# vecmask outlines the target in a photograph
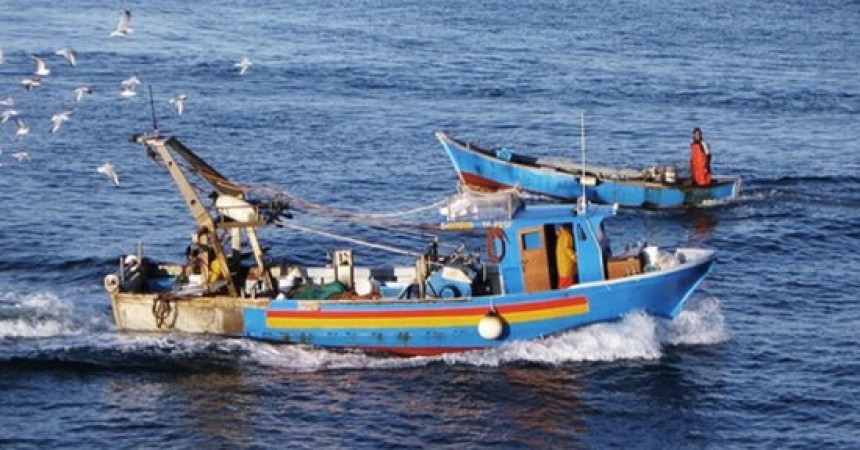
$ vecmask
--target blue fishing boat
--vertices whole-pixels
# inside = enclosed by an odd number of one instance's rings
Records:
[[[604,205],[526,205],[516,192],[481,193],[463,192],[449,198],[442,209],[445,218],[438,224],[421,228],[462,238],[464,234],[484,234],[485,252],[470,251],[463,245],[445,254],[435,238],[424,251],[414,253],[414,266],[374,268],[356,266],[351,249],[333,250],[330,264],[323,267],[307,267],[269,258],[256,230],[271,225],[326,235],[323,231],[294,224],[294,215],[314,210],[309,203],[280,194],[268,194],[228,180],[173,137],[136,136],[133,140],[146,146],[147,154],[170,173],[197,223],[184,263],[157,262],[144,255],[142,249],[121,258],[119,270],[104,277],[118,330],[205,333],[331,348],[346,348],[408,356],[436,354],[493,347],[511,342],[540,339],[588,324],[616,320],[633,310],[673,319],[715,263],[715,251],[695,248],[660,249],[652,246],[635,246],[614,255],[605,224],[617,208]],[[562,226],[570,230],[575,262],[572,285],[559,289],[560,275],[556,260],[557,232]],[[349,213],[337,210],[336,217],[345,218]]]
[[[488,149],[449,136],[443,132],[437,132],[436,136],[449,156],[463,186],[485,190],[494,190],[517,186],[525,191],[566,201],[576,201],[584,192],[588,201],[603,204],[617,204],[621,206],[652,209],[693,208],[726,202],[737,198],[741,191],[741,179],[737,177],[727,177],[714,180],[709,186],[696,186],[688,179],[679,177],[674,166],[653,167],[641,171],[603,167],[576,163],[565,158],[539,158],[520,154],[504,148]]]

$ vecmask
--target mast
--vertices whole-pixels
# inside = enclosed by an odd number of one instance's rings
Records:
[[[582,170],[580,180],[581,191],[578,206],[578,212],[583,214],[586,210],[587,202],[585,185],[586,169],[586,161],[585,138],[584,111],[581,115],[580,127],[581,141],[581,156],[582,160],[581,165]]]

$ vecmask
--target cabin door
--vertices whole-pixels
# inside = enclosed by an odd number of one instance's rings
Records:
[[[521,256],[521,263],[523,279],[523,288],[525,292],[531,292],[542,291],[551,289],[550,271],[548,265],[548,256],[546,246],[544,227],[543,226],[521,229],[518,234],[519,248]]]

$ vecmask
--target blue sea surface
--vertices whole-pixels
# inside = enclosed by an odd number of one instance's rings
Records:
[[[860,156],[860,1],[528,1],[197,1],[65,2],[0,0],[0,100],[10,95],[31,133],[15,137],[14,119],[0,126],[0,445],[6,448],[261,448],[860,448]],[[598,324],[540,341],[442,357],[402,359],[224,338],[116,333],[102,278],[141,242],[156,259],[180,260],[194,224],[168,175],[127,139],[153,128],[147,90],[152,87],[160,132],[174,134],[231,179],[285,190],[299,198],[353,211],[390,213],[432,203],[455,191],[456,176],[433,132],[442,129],[457,138],[534,155],[580,157],[580,120],[584,115],[587,159],[594,164],[634,168],[668,164],[686,167],[691,129],[700,126],[711,146],[715,174],[743,176],[745,192],[738,202],[692,211],[656,212],[624,210],[608,225],[615,242],[644,240],[662,246],[702,246],[718,250],[719,263],[674,322],[634,313],[615,323]],[[346,244],[284,230],[267,230],[264,236],[272,251],[307,264],[324,264],[326,252]],[[417,251],[428,242],[342,222],[325,229]],[[361,265],[410,264],[409,259],[358,246],[355,257]],[[19,82],[35,69],[31,54],[45,58],[52,72],[30,93]],[[126,38],[109,38],[124,7],[132,11],[134,33]],[[144,82],[136,98],[120,99],[120,82],[135,74]],[[75,110],[58,133],[50,133],[50,116],[63,109]],[[95,168],[110,161],[121,179],[117,188]],[[181,93],[188,95],[185,113],[178,117],[167,100]],[[74,68],[53,52],[66,45],[78,51]],[[91,85],[94,93],[76,104],[72,88]],[[245,55],[254,63],[244,76],[233,65]],[[16,152],[28,152],[30,162],[15,161]],[[438,221],[432,211],[415,220]]]

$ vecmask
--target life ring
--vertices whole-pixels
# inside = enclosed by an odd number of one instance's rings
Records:
[[[506,243],[504,231],[500,228],[489,228],[487,232],[487,247],[486,249],[488,261],[495,264],[504,259],[506,252]],[[495,248],[498,244],[499,251]]]

